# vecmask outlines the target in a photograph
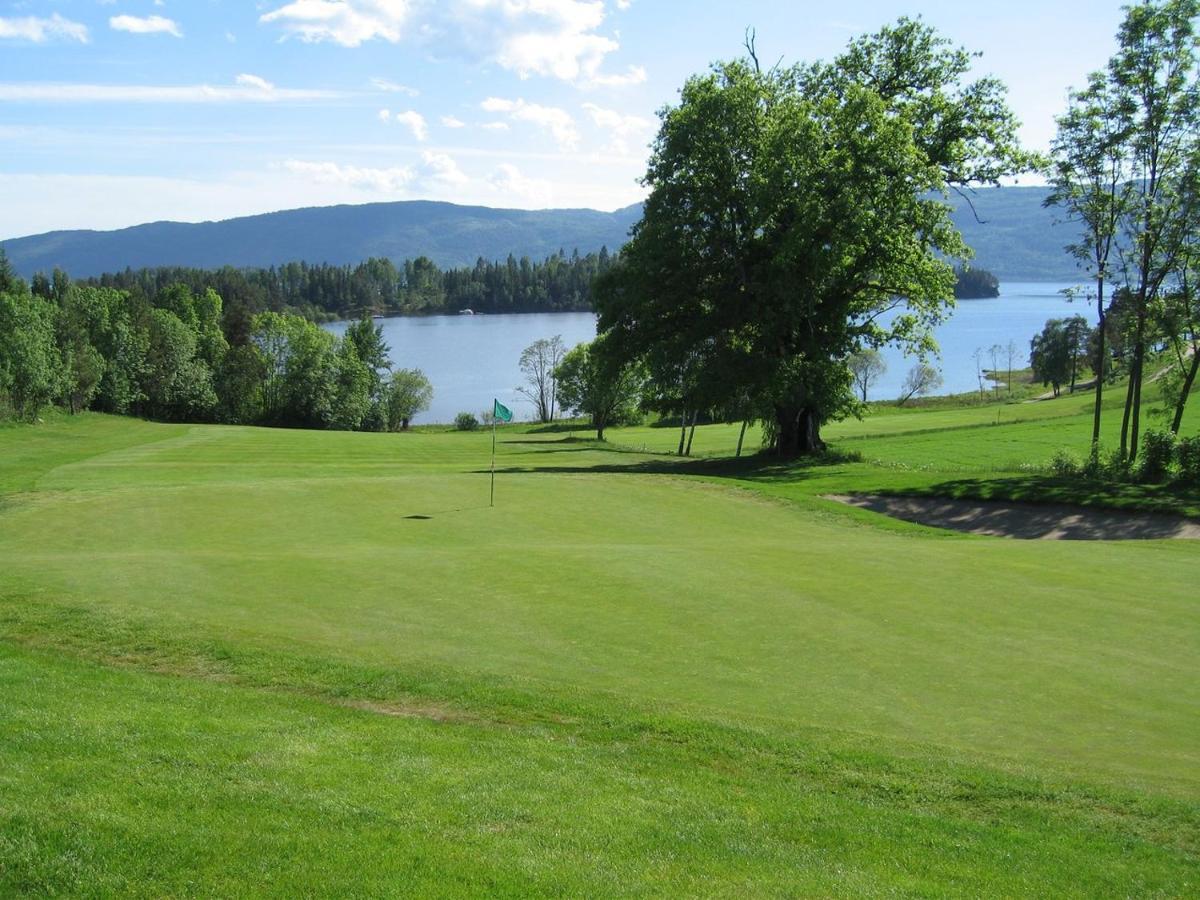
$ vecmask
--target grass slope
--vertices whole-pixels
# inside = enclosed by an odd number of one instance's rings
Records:
[[[826,489],[922,489],[957,481],[983,487],[1035,476],[1004,467],[1087,435],[1084,397],[998,410],[1021,420],[995,426],[997,408],[887,414],[832,430],[867,461],[792,468],[690,462],[549,434],[503,434],[497,508],[487,509],[487,434],[366,435],[158,425],[91,415],[0,432],[0,718],[11,725],[0,743],[0,890],[105,894],[488,893],[505,894],[1188,894],[1200,883],[1200,688],[1194,650],[1200,633],[1191,542],[1070,543],[1005,541],[945,535],[820,501]],[[614,432],[614,444],[658,450],[675,436],[663,428]],[[715,454],[733,445],[736,428],[698,431],[697,447]]]

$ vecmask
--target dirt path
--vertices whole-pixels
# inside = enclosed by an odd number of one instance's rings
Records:
[[[856,495],[826,495],[828,499],[863,508],[914,523],[977,534],[1025,539],[1114,540],[1178,538],[1200,539],[1200,521],[1167,515],[1094,509],[1074,506],[964,500],[902,496]]]

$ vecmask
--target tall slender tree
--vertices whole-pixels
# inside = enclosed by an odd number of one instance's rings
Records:
[[[1200,0],[1148,0],[1128,7],[1118,33],[1118,51],[1109,64],[1110,89],[1126,140],[1131,164],[1128,194],[1121,208],[1128,240],[1122,250],[1132,305],[1132,321],[1130,375],[1121,431],[1121,453],[1133,460],[1138,450],[1142,393],[1153,303],[1159,299],[1176,270],[1190,230],[1195,229],[1196,199],[1190,195],[1189,171],[1196,163],[1196,143],[1200,135],[1200,84],[1197,80],[1197,40],[1195,24],[1200,12]]]

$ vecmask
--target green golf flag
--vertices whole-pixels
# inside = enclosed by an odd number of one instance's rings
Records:
[[[494,400],[494,406],[493,415],[497,421],[506,422],[511,422],[513,417],[512,411],[498,401]]]

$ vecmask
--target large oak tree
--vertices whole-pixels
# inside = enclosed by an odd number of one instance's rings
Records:
[[[965,258],[969,252],[949,219],[948,192],[960,186],[992,183],[1033,163],[1016,145],[1016,122],[1004,102],[1004,88],[992,78],[962,83],[972,60],[919,21],[905,20],[855,42],[835,62],[762,70],[753,57],[721,64],[684,84],[679,104],[664,110],[644,183],[650,188],[645,211],[617,267],[597,282],[595,298],[607,346],[620,355],[645,361],[653,378],[665,381],[673,369],[686,369],[693,405],[720,406],[742,393],[754,398],[774,452],[789,457],[822,449],[821,425],[856,409],[846,358],[857,349],[892,343],[920,353],[932,347],[931,330],[952,303],[955,273],[947,259]]]

